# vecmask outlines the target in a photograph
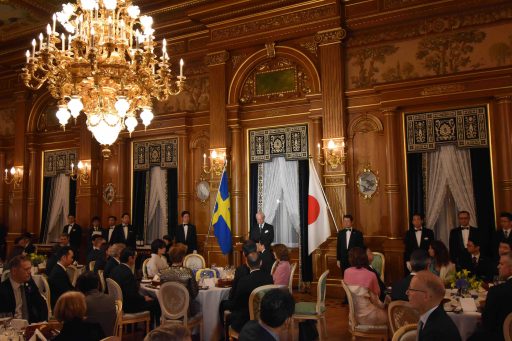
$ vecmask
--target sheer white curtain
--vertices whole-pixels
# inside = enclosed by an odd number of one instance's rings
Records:
[[[263,168],[263,205],[262,210],[266,217],[266,221],[274,226],[275,230],[275,242],[284,244],[290,247],[296,247],[298,244],[298,235],[300,227],[299,202],[298,163],[298,161],[286,161],[284,157],[275,158],[270,162],[264,163]]]
[[[427,212],[426,223],[428,227],[436,227],[436,237],[446,243],[448,243],[449,231],[453,226],[453,217],[451,217],[453,206],[458,211],[465,210],[469,212],[471,217],[470,224],[476,227],[476,209],[473,189],[470,154],[469,150],[459,149],[452,145],[440,146],[438,151],[428,154],[427,176],[428,180],[427,191]],[[450,201],[452,196],[454,201]]]
[[[150,171],[150,179],[148,203],[146,242],[151,243],[154,239],[161,238],[167,234],[167,214],[168,210],[167,193],[167,170],[157,167],[152,167]]]
[[[51,200],[49,205],[48,222],[48,227],[45,241],[46,243],[59,241],[58,240],[61,233],[61,229],[67,222],[67,218],[69,210],[69,201],[70,181],[69,177],[64,174],[58,174],[52,187]]]

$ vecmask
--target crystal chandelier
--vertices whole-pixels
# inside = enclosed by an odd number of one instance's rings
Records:
[[[140,7],[132,5],[131,0],[80,0],[77,4],[63,4],[63,11],[53,14],[53,26],[47,25],[47,35],[39,34],[39,42],[32,40],[32,51],[27,50],[26,55],[27,66],[23,70],[23,80],[26,86],[33,90],[40,89],[46,81],[51,95],[58,100],[58,110],[56,115],[63,129],[71,117],[76,120],[82,110],[87,117],[86,125],[95,138],[102,146],[103,157],[109,158],[110,153],[109,146],[115,142],[120,132],[126,128],[131,135],[138,123],[137,114],[146,128],[153,120],[152,99],[165,100],[171,95],[176,95],[183,90],[186,77],[183,76],[183,60],[180,60],[180,73],[177,77],[171,70],[165,39],[162,40],[161,57],[155,55],[153,20],[150,16],[140,16]],[[57,20],[67,33],[60,33],[56,31]]]

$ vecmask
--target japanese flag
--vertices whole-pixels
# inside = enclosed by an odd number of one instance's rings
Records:
[[[321,186],[321,183],[312,161],[310,159],[309,168],[309,180],[308,203],[308,249],[310,254],[322,244],[331,234],[327,209],[327,204],[324,197]]]

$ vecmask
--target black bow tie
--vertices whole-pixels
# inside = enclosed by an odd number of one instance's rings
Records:
[[[461,230],[469,230],[469,227],[461,227]]]
[[[416,232],[421,231],[422,231],[422,228],[418,228],[420,229],[415,229]]]
[[[349,231],[351,232],[352,230],[352,228],[344,228],[344,230]]]

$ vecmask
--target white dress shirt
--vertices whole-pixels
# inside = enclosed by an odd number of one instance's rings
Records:
[[[20,288],[22,284],[15,281],[11,278],[9,277],[13,290],[15,301],[15,307],[14,318],[18,319],[22,319],[22,315],[23,303]]]
[[[70,234],[74,224],[69,224],[68,227],[68,233],[67,231],[68,235]]]
[[[110,226],[108,232],[108,238],[107,242],[110,242],[112,235],[112,234],[114,230],[115,226]]]
[[[125,239],[128,239],[128,226],[123,224],[123,228]]]
[[[350,239],[352,230],[350,227],[350,229],[346,231],[346,248],[348,251]]]
[[[188,228],[188,224],[184,224],[183,226],[184,232],[184,237],[186,241],[187,238]]]
[[[466,247],[467,249],[467,245],[469,238],[469,232],[470,234],[469,226],[462,226],[460,227],[465,228],[460,232],[462,232],[462,236],[465,249]]]
[[[422,246],[421,245],[421,242],[422,228],[419,228],[419,229],[415,231],[415,234],[418,247]]]

